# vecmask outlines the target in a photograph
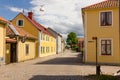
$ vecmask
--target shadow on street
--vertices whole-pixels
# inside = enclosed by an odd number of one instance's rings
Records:
[[[55,65],[80,65],[83,61],[82,62],[82,58],[81,54],[79,54],[75,57],[59,57],[45,61],[36,63],[36,65],[43,64],[45,64],[50,65],[48,64],[52,65],[50,64]],[[74,53],[73,52],[73,54],[74,54]]]
[[[36,63],[37,64],[48,64],[61,65],[73,65],[80,64],[80,61],[74,58],[54,58],[56,59],[52,59],[47,61]]]

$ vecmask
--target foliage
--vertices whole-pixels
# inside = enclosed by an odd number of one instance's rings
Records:
[[[75,47],[77,43],[77,36],[75,32],[70,32],[67,37],[67,40],[66,41],[68,46],[69,44],[72,49],[74,45]]]

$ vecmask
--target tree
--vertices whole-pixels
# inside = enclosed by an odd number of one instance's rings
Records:
[[[67,37],[67,40],[66,41],[68,46],[69,44],[72,49],[75,45],[76,47],[77,41],[77,36],[75,32],[70,32]]]

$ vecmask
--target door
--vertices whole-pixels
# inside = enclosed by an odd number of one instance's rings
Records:
[[[16,43],[11,43],[11,47],[10,60],[11,63],[17,62],[17,58],[16,51]]]

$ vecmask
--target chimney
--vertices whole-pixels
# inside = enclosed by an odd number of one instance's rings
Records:
[[[32,12],[28,12],[28,16],[32,21],[33,19],[33,12],[31,11]]]

